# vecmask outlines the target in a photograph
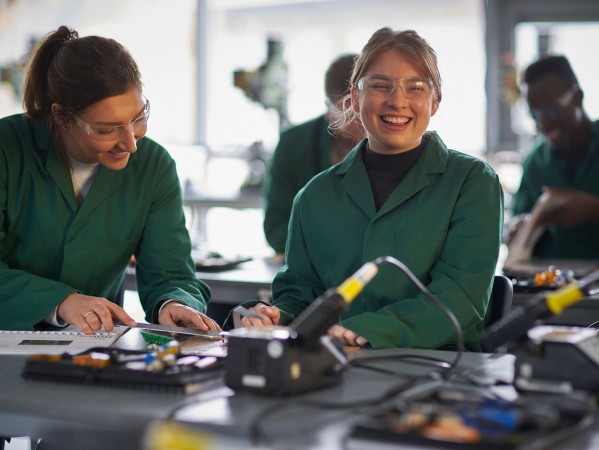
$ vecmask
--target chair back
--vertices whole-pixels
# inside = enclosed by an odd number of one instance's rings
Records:
[[[511,312],[513,296],[513,285],[510,279],[504,275],[495,275],[491,295],[489,307],[489,313],[485,328],[489,327]],[[494,351],[500,352],[504,352],[507,350],[507,346],[502,346]]]

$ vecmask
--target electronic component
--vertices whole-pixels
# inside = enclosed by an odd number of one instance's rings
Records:
[[[569,391],[576,389],[595,392],[599,391],[599,330],[592,328],[585,328],[543,325],[532,328],[527,334],[528,342],[516,351],[515,384],[520,390],[534,390],[560,392]]]

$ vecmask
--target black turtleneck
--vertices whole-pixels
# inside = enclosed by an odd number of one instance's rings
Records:
[[[403,179],[422,153],[426,144],[427,139],[426,135],[419,146],[411,150],[397,154],[382,154],[373,152],[367,143],[363,152],[363,160],[370,183],[373,194],[376,210],[378,211],[390,195]]]

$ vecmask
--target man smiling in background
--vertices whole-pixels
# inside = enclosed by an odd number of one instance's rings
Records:
[[[543,258],[582,259],[599,259],[599,121],[591,122],[583,107],[583,92],[567,58],[563,56],[546,56],[531,64],[524,73],[523,88],[532,116],[543,138],[526,157],[523,163],[523,173],[520,186],[514,198],[512,228],[518,230],[527,219],[533,228],[540,227],[546,229],[533,249],[533,256]]]

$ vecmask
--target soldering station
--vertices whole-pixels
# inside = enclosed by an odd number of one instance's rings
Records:
[[[343,366],[348,361],[343,348],[325,334],[328,328],[337,322],[342,312],[378,272],[378,265],[391,258],[387,257],[367,263],[337,288],[329,290],[315,301],[287,327],[241,328],[233,330],[228,338],[228,354],[225,362],[226,384],[233,389],[241,389],[271,395],[289,395],[332,385],[340,381]],[[573,388],[596,392],[599,388],[599,337],[597,329],[541,325],[536,325],[540,320],[559,313],[564,309],[582,299],[593,295],[599,291],[599,270],[554,292],[541,293],[486,330],[481,340],[485,350],[492,351],[504,344],[510,343],[510,350],[516,354],[516,385],[523,390],[561,390],[564,382]]]
[[[486,395],[474,398],[451,385],[451,377],[423,389],[411,399],[408,390],[399,397],[409,399],[392,406],[382,415],[375,415],[352,428],[349,441],[361,443],[361,439],[387,440],[394,443],[411,442],[458,441],[478,449],[501,444],[507,449],[533,442],[553,442],[555,433],[569,433],[586,422],[596,409],[596,402],[585,393],[597,394],[599,387],[599,339],[597,329],[538,325],[539,321],[559,312],[583,298],[594,295],[599,281],[599,270],[554,292],[539,294],[492,326],[482,335],[482,344],[487,352],[507,343],[516,357],[514,365],[514,387],[519,391],[519,398],[513,401],[493,398]],[[378,264],[391,261],[388,256],[366,264],[337,288],[327,291],[287,327],[243,328],[233,330],[228,338],[228,353],[225,363],[225,382],[231,389],[271,396],[289,396],[334,385],[340,381],[348,359],[342,347],[326,335],[328,328],[338,321],[340,314],[378,272]],[[411,272],[395,260],[396,264],[411,277]]]
[[[39,355],[28,358],[23,377],[32,380],[56,381],[189,394],[223,384],[235,393],[267,397],[269,402],[338,386],[349,368],[358,367],[405,380],[387,395],[369,402],[378,406],[347,431],[348,449],[359,449],[364,442],[381,441],[403,444],[459,443],[470,449],[502,448],[516,450],[534,442],[552,443],[562,435],[571,433],[589,423],[597,410],[596,395],[599,391],[599,336],[596,328],[548,325],[541,321],[598,292],[599,270],[555,290],[541,292],[488,328],[480,337],[484,350],[489,353],[507,344],[509,352],[515,356],[513,387],[518,393],[517,397],[507,399],[493,395],[485,389],[471,387],[474,379],[456,370],[465,346],[459,323],[451,311],[438,301],[404,264],[388,255],[366,263],[336,288],[327,290],[287,326],[239,327],[228,332],[208,333],[161,325],[141,324],[139,331],[148,344],[147,352],[131,351],[116,348],[94,349],[79,355]],[[327,330],[339,321],[340,315],[378,273],[382,263],[389,263],[402,270],[428,299],[442,309],[455,328],[457,349],[453,361],[421,359],[415,354],[406,363],[430,365],[424,374],[393,373],[349,357],[338,340],[327,335]],[[225,348],[227,352],[211,355],[185,354],[185,348],[197,339]],[[154,438],[161,440],[172,431],[165,423],[154,431]],[[178,443],[189,431],[179,428],[175,439]],[[241,308],[245,315],[256,315],[252,311]]]
[[[317,299],[287,327],[278,327],[245,329],[241,328],[234,330],[228,338],[228,353],[225,362],[225,379],[228,387],[247,389],[268,394],[282,395],[293,394],[337,383],[341,378],[341,371],[346,359],[343,349],[325,334],[329,327],[336,323],[345,307],[360,293],[363,288],[378,272],[377,264],[372,262],[366,264],[336,289],[331,289]]]
[[[556,392],[567,392],[573,389],[578,389],[595,393],[599,391],[599,336],[597,328],[537,324],[542,320],[557,314],[585,298],[594,297],[599,291],[599,271],[594,271],[577,281],[574,281],[555,291],[541,292],[523,305],[513,309],[511,313],[490,327],[481,339],[484,349],[491,352],[504,343],[510,343],[510,352],[516,355],[515,372],[515,385],[522,390]]]

